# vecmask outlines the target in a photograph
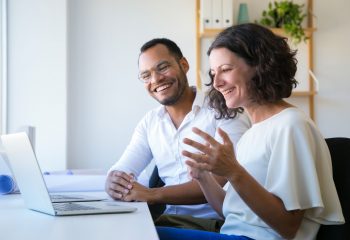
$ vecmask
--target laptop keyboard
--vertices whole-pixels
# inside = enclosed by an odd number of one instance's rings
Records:
[[[70,196],[65,195],[61,195],[53,194],[55,195],[50,195],[51,200],[63,200],[69,198],[67,199],[80,200],[84,198],[80,197]]]
[[[58,211],[67,211],[84,210],[94,210],[99,208],[84,205],[75,203],[70,203],[70,202],[68,203],[53,203],[54,209]]]

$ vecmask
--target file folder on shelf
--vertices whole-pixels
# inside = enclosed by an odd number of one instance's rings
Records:
[[[225,28],[229,27],[233,25],[233,0],[222,0],[222,19],[223,17],[222,24],[223,26],[221,27]]]
[[[200,11],[201,27],[201,31],[202,33],[205,29],[209,29],[213,28],[212,21],[212,0],[201,0],[200,5],[201,6]]]
[[[222,8],[223,3],[222,0],[212,0],[212,20],[213,28],[215,29],[219,29],[223,28],[222,19],[223,19]]]

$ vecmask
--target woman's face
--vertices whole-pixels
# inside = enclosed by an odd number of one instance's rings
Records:
[[[247,90],[247,83],[255,74],[255,69],[252,67],[246,64],[244,60],[231,51],[225,48],[217,48],[212,50],[209,57],[210,69],[210,73],[214,79],[213,86],[214,88],[223,94],[228,108],[246,107],[248,103],[249,99],[249,94]]]

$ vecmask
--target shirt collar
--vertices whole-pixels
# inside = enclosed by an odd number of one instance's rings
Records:
[[[197,114],[200,110],[202,106],[203,108],[205,101],[205,97],[204,93],[200,90],[193,86],[191,88],[194,93],[195,91],[195,98],[192,106],[192,110],[194,114]]]

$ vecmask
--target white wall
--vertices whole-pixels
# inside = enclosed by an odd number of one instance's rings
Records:
[[[188,58],[192,68],[189,74],[190,82],[194,84],[195,48],[195,0],[190,0],[71,0],[67,1],[57,0],[10,0],[9,5],[9,111],[8,115],[9,131],[14,131],[24,125],[35,125],[37,134],[36,143],[38,159],[46,169],[79,168],[107,168],[118,158],[129,141],[134,127],[146,111],[158,104],[149,97],[137,79],[137,59],[140,46],[146,41],[154,37],[168,37],[175,40]],[[350,2],[346,0],[334,0],[331,5],[326,1],[314,1],[314,7],[317,18],[317,29],[314,40],[315,72],[320,80],[320,93],[315,97],[316,121],[325,136],[350,136],[350,111],[348,106],[350,85],[350,66],[349,55],[350,29],[347,25],[350,21],[348,12]],[[251,20],[261,11],[256,8],[249,8]],[[249,5],[257,2],[252,0],[247,0]],[[306,104],[300,99],[301,105]]]
[[[315,1],[314,11],[315,9],[317,31],[315,33],[314,49],[315,57],[315,72],[320,81],[320,89],[319,94],[315,97],[316,119],[317,123],[323,134],[327,137],[341,136],[350,137],[350,58],[350,49],[349,45],[350,41],[350,16],[349,12],[350,6],[350,1],[346,0],[337,0],[332,2],[324,1]]]
[[[66,167],[66,91],[66,2],[61,0],[33,0],[29,1],[11,0],[8,4],[8,123],[8,132],[14,132],[24,125],[32,125],[36,127],[36,147],[38,159],[44,169],[58,169]]]
[[[3,120],[4,115],[3,102],[4,98],[3,94],[4,82],[4,62],[5,64],[4,58],[6,54],[5,55],[3,47],[4,48],[3,44],[5,44],[4,38],[6,37],[6,33],[3,31],[6,31],[6,27],[5,29],[4,26],[6,23],[6,14],[4,10],[6,8],[6,4],[4,0],[0,0],[0,134],[2,133],[4,124],[5,124]]]
[[[156,37],[166,37],[175,41],[180,47],[190,62],[192,69],[189,74],[191,83],[194,83],[195,49],[195,1],[183,0],[145,0],[134,1],[126,0],[76,0],[68,2],[68,14],[69,30],[68,34],[69,52],[68,101],[68,167],[73,168],[85,167],[90,168],[102,167],[107,169],[119,158],[130,140],[133,131],[137,123],[147,111],[158,105],[156,101],[148,95],[142,84],[137,78],[138,69],[137,64],[139,49],[144,42]]]

